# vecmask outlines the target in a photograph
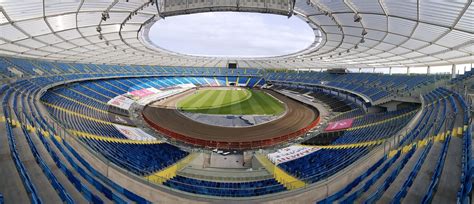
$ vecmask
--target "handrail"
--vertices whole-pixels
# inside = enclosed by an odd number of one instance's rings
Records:
[[[203,180],[216,181],[224,182],[231,181],[229,182],[246,181],[255,181],[269,179],[274,178],[270,175],[266,175],[250,176],[246,175],[245,177],[239,176],[232,177],[230,176],[221,176],[223,177],[218,176],[195,174],[188,172],[180,171],[176,174],[178,175],[186,177],[199,179]],[[201,169],[193,169],[193,171],[198,171]],[[210,170],[202,170],[207,172]],[[265,170],[260,170],[266,172],[268,172]],[[251,172],[255,174],[255,171]]]

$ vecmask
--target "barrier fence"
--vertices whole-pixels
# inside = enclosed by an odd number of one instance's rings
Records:
[[[306,133],[318,125],[320,121],[320,117],[319,116],[310,124],[304,128],[286,135],[281,136],[269,139],[261,140],[246,142],[232,142],[216,141],[199,139],[190,137],[167,129],[162,127],[148,119],[143,113],[142,116],[147,123],[156,130],[172,139],[189,144],[194,145],[207,147],[212,148],[234,149],[237,150],[253,148],[261,148],[275,145],[298,137]]]

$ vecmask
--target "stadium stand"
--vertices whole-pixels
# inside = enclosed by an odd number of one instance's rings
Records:
[[[98,152],[117,165],[122,167],[129,171],[133,172],[135,174],[142,176],[158,171],[168,166],[185,157],[188,153],[180,150],[174,146],[167,144],[146,145],[124,144],[87,139],[84,138],[83,141],[93,149]]]
[[[408,76],[406,75],[393,75],[389,76],[381,74],[369,74],[365,73],[361,74],[357,73],[343,74],[333,74],[318,72],[291,72],[287,73],[283,72],[275,72],[273,73],[267,73],[265,77],[267,81],[274,82],[285,82],[289,83],[293,82],[317,85],[324,87],[333,87],[354,92],[359,93],[369,98],[373,101],[376,101],[396,93],[409,91],[421,86],[435,82],[439,76],[417,75]]]
[[[470,79],[474,76],[474,70],[472,69],[466,72],[462,75],[460,75],[457,77],[451,80],[451,83],[457,83]]]
[[[337,150],[331,149],[323,149],[301,158],[280,164],[278,165],[283,169],[293,175],[306,182],[313,183],[324,179],[334,174],[343,169],[361,157],[369,152],[369,148],[363,147],[362,148],[346,149]]]
[[[310,203],[327,204],[378,203],[473,204],[473,161],[472,143],[474,103],[474,5],[471,0],[422,1],[418,0],[200,0],[130,0],[0,1],[0,203],[68,203],[139,203]]]
[[[329,120],[333,122],[353,118],[353,126],[341,131],[322,133],[302,143],[307,146],[314,146],[322,149],[294,160],[273,165],[302,182],[306,186],[323,181],[345,170],[385,142],[397,135],[419,114],[419,118],[412,129],[397,141],[396,148],[379,158],[373,165],[343,188],[323,199],[320,203],[340,202],[344,203],[405,202],[441,203],[456,200],[461,203],[468,202],[472,188],[471,173],[471,133],[469,108],[463,96],[446,88],[437,88],[422,96],[421,106],[412,105],[393,111],[384,111],[368,114],[360,104],[332,92],[325,91],[325,87],[346,90],[368,97],[374,101],[434,83],[442,78],[427,76],[388,76],[376,74],[361,75],[357,74],[335,75],[324,73],[266,73],[262,79],[261,71],[254,69],[241,69],[232,71],[217,69],[198,68],[192,69],[149,67],[153,74],[143,74],[144,68],[124,66],[71,64],[1,57],[2,62],[14,67],[32,78],[23,78],[0,87],[2,95],[2,109],[9,150],[18,176],[10,178],[20,180],[30,201],[35,203],[48,202],[62,202],[71,203],[79,201],[98,203],[113,201],[119,203],[136,202],[145,204],[149,201],[115,182],[95,169],[68,141],[58,136],[60,130],[41,111],[42,107],[34,101],[39,98],[48,112],[58,121],[70,121],[65,128],[79,137],[78,141],[121,169],[140,177],[145,177],[165,169],[184,159],[190,153],[168,143],[136,144],[121,142],[129,139],[116,129],[114,121],[110,119],[108,102],[115,97],[134,91],[150,88],[165,89],[184,84],[192,84],[202,86],[224,86],[234,83],[251,87],[263,85],[266,81],[273,83],[286,82],[271,88],[278,90],[286,89],[311,96],[325,104],[337,114]],[[176,175],[165,180],[164,186],[194,194],[225,197],[250,197],[289,191],[288,185],[276,178],[272,179],[241,182],[224,182],[203,180]],[[318,84],[325,85],[315,89],[287,86],[293,83]],[[313,142],[318,138],[331,138],[322,143]],[[41,89],[49,86],[53,87],[44,93]],[[67,72],[71,75],[55,75],[59,72]],[[54,87],[67,81],[68,85]]]
[[[454,189],[458,189],[454,183],[461,181],[461,186],[471,185],[469,180],[465,185],[465,177],[458,173],[454,173],[452,165],[463,156],[456,153],[460,150],[455,147],[447,148],[451,146],[461,145],[460,140],[469,140],[468,138],[460,139],[466,135],[459,132],[457,126],[462,126],[469,123],[466,119],[468,113],[464,107],[458,115],[459,105],[464,103],[457,93],[451,92],[445,89],[439,88],[424,96],[426,104],[423,113],[422,119],[418,121],[415,129],[402,139],[399,144],[401,148],[391,155],[391,159],[387,160],[383,157],[385,164],[381,165],[382,160],[378,162],[344,188],[319,203],[329,203],[338,200],[344,203],[363,202],[393,202],[398,203],[403,202],[433,202],[440,203],[455,200],[463,191],[462,186],[459,193]],[[448,176],[459,175],[460,180],[453,179],[449,180]],[[439,189],[436,197],[434,195],[441,182],[444,189]],[[401,161],[399,157],[401,153],[407,154]],[[440,173],[444,171],[452,174]],[[454,100],[453,95],[458,96]],[[457,143],[452,142],[457,139]],[[448,154],[450,158],[446,160]],[[445,164],[447,162],[452,164]]]
[[[284,186],[273,179],[258,181],[246,182],[230,183],[226,183],[207,181],[188,178],[181,176],[177,176],[167,181],[163,184],[174,188],[193,193],[216,196],[233,197],[243,197],[256,196],[280,192],[286,190]]]

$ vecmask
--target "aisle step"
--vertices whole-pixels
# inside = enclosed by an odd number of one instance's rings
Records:
[[[192,153],[180,160],[174,164],[162,170],[145,177],[145,179],[151,182],[159,184],[162,184],[167,181],[171,179],[177,175],[177,172],[185,167],[201,153]]]
[[[275,179],[276,180],[290,190],[301,188],[307,185],[304,181],[302,181],[295,177],[289,174],[276,165],[273,164],[266,156],[267,155],[260,154],[256,154],[257,159],[266,169],[268,171],[272,174]]]

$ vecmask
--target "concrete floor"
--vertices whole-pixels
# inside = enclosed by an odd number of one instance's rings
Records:
[[[29,195],[27,193],[13,161],[11,156],[7,138],[5,124],[4,122],[0,122],[0,175],[1,179],[0,186],[0,192],[4,197],[4,203],[30,203]]]
[[[435,195],[433,199],[433,203],[453,203],[456,199],[458,190],[461,184],[460,181],[461,176],[462,148],[462,137],[451,137],[450,144],[449,142],[448,150],[440,179],[438,188]],[[461,111],[461,104],[456,100],[459,113],[456,116],[455,127],[461,127],[464,125],[463,122],[464,116]]]

